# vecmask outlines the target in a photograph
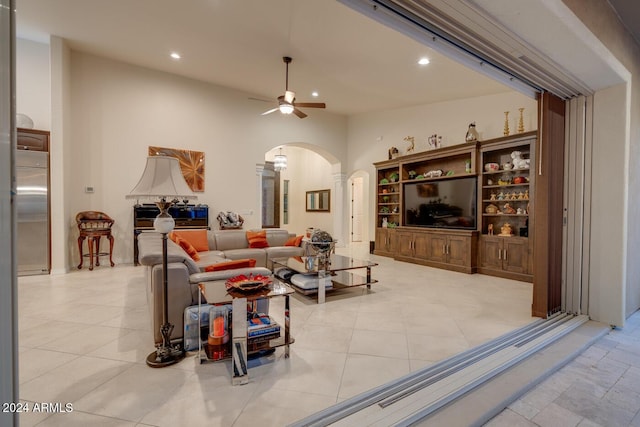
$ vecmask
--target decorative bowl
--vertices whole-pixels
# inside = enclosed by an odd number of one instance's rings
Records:
[[[271,280],[268,276],[264,276],[259,274],[255,275],[250,274],[249,276],[241,275],[230,278],[225,283],[227,290],[234,290],[244,292],[249,292],[264,288],[268,286],[271,282]]]
[[[510,163],[507,163],[503,164],[503,169],[506,170],[511,170],[513,167],[514,166]]]
[[[484,165],[486,173],[487,172],[491,172],[498,171],[500,167],[498,163],[487,163]]]

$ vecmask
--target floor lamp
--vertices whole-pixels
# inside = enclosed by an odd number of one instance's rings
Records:
[[[175,223],[168,210],[173,204],[172,199],[193,199],[197,198],[190,189],[183,176],[178,160],[175,158],[163,156],[149,156],[143,174],[135,188],[125,197],[129,199],[153,199],[161,212],[154,221],[154,230],[162,235],[163,313],[163,323],[160,328],[162,343],[146,359],[147,365],[154,367],[165,367],[176,363],[184,358],[184,351],[181,345],[172,346],[170,339],[174,326],[168,322],[168,286],[167,235],[173,230]]]

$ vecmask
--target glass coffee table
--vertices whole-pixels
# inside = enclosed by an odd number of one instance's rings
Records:
[[[247,365],[247,356],[250,354],[283,346],[285,359],[289,357],[289,346],[295,341],[290,332],[290,309],[289,296],[296,291],[284,283],[274,280],[266,288],[250,292],[241,292],[226,288],[225,283],[221,281],[204,282],[199,284],[198,313],[198,328],[200,335],[202,332],[201,315],[200,311],[211,305],[232,305],[232,321],[230,326],[231,334],[229,342],[218,345],[213,345],[203,342],[201,334],[199,343],[198,354],[200,362],[231,359],[232,365],[232,385],[248,384],[249,379]],[[275,298],[276,297],[284,297],[284,325],[282,333],[278,331],[278,336],[265,340],[249,340],[247,330],[247,305],[253,306],[252,311],[256,311],[256,305],[259,300]]]
[[[274,279],[285,282],[299,292],[305,295],[310,295],[317,294],[317,303],[321,304],[325,302],[325,298],[326,292],[334,290],[360,286],[366,286],[369,290],[372,284],[377,283],[377,280],[371,278],[371,268],[379,264],[365,260],[360,260],[344,256],[332,254],[329,258],[329,262],[325,264],[317,257],[310,257],[300,256],[285,258],[276,258],[272,260],[273,263]],[[318,277],[319,283],[323,283],[323,279],[331,280],[331,288],[328,289],[323,286],[318,286],[312,289],[307,289],[296,285],[289,280],[285,280],[279,277],[275,274],[276,270],[284,267],[298,274],[302,274],[309,277]],[[358,270],[365,270],[364,275],[358,274]]]

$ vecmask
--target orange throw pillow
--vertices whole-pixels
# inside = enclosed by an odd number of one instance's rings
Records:
[[[179,237],[187,241],[199,252],[209,251],[209,247],[207,235],[207,230],[203,229],[196,230],[175,230],[170,233],[170,238],[173,240],[175,236]]]
[[[293,246],[297,247],[300,246],[303,236],[301,235],[299,236],[297,236],[289,238],[285,243],[285,246]]]
[[[266,237],[266,230],[258,231],[257,232],[249,231],[246,232],[246,236],[249,243],[249,248],[264,248],[269,247]]]
[[[209,272],[233,269],[243,268],[250,267],[255,267],[256,263],[256,259],[241,259],[213,264],[205,267],[205,271]]]
[[[198,253],[194,247],[187,241],[178,236],[176,236],[176,241],[174,241],[195,261],[199,261],[200,257]]]

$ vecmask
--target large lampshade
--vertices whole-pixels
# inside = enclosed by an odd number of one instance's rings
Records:
[[[131,199],[136,199],[145,198],[150,199],[154,198],[167,199],[181,198],[192,199],[197,199],[197,197],[188,186],[183,176],[178,160],[175,158],[164,156],[149,156],[143,173],[138,183],[130,193],[125,197]]]

